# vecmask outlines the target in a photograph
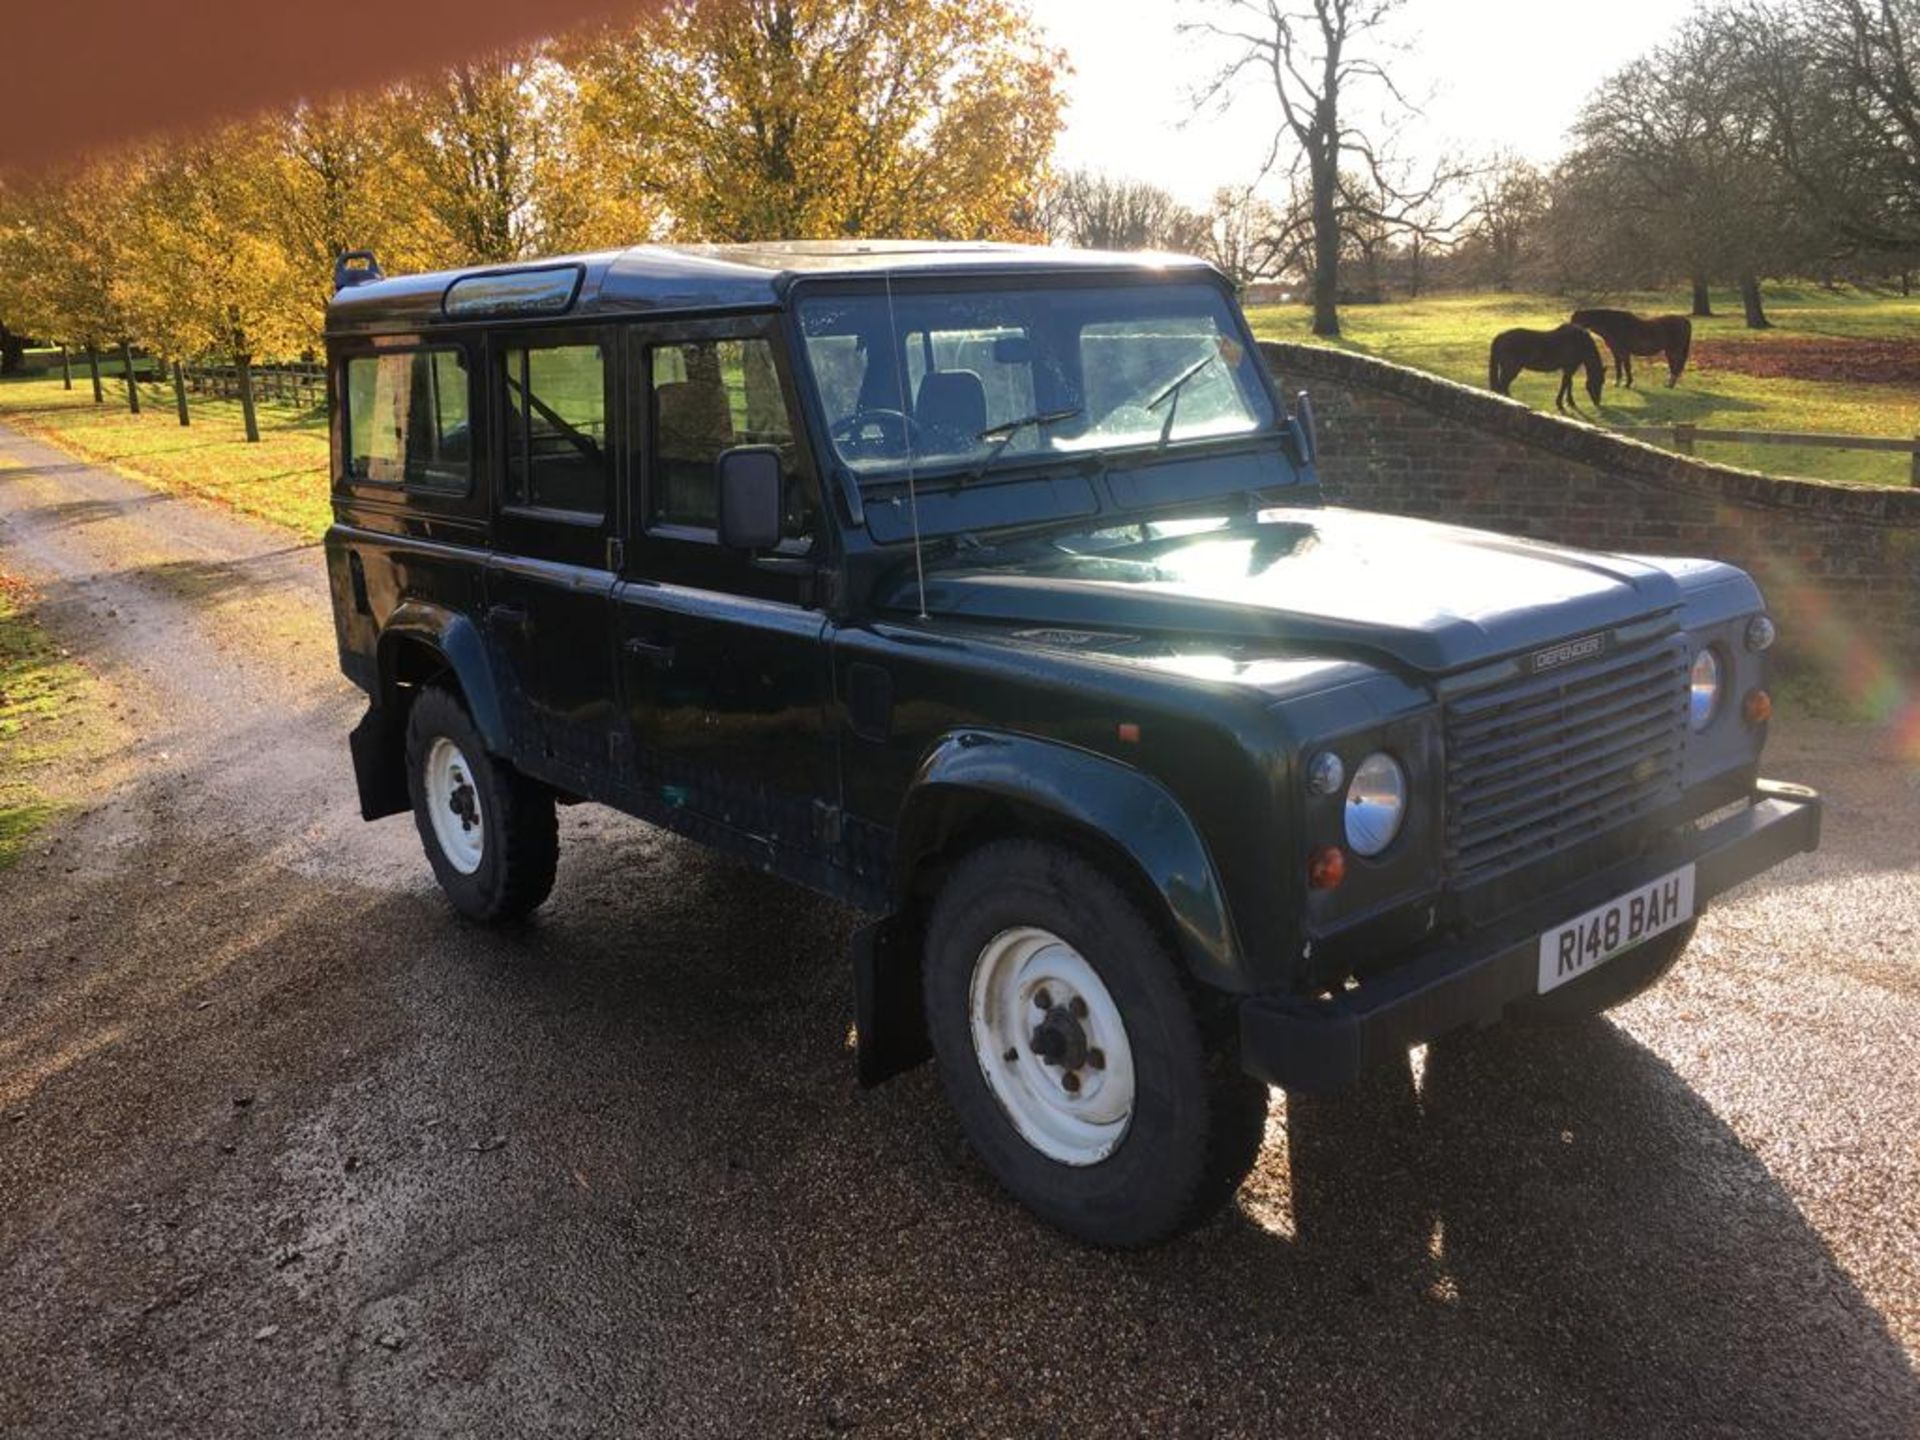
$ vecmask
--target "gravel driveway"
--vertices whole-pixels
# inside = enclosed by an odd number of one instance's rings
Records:
[[[967,1152],[926,1070],[870,1094],[854,1086],[845,941],[853,916],[616,816],[569,809],[557,895],[532,925],[494,934],[458,922],[432,887],[409,822],[359,823],[344,742],[355,696],[337,674],[319,551],[216,512],[163,497],[0,430],[0,563],[40,587],[44,623],[103,673],[131,743],[68,783],[83,808],[0,879],[0,1431],[12,1436],[1046,1435],[1888,1435],[1920,1434],[1920,1043],[1920,775],[1880,755],[1869,731],[1788,721],[1777,728],[1770,769],[1829,792],[1827,847],[1722,903],[1676,976],[1611,1022],[1560,1034],[1492,1032],[1452,1042],[1338,1100],[1274,1100],[1267,1150],[1238,1207],[1192,1238],[1142,1255],[1097,1254],[1060,1239],[1001,1196]]]

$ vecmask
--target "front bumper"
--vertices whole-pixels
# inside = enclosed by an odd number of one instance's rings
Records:
[[[1252,996],[1239,1011],[1242,1063],[1248,1072],[1277,1086],[1306,1091],[1327,1091],[1349,1084],[1365,1069],[1460,1027],[1491,1023],[1509,1004],[1535,993],[1538,938],[1544,932],[1690,861],[1696,865],[1695,910],[1710,898],[1798,853],[1818,848],[1822,806],[1816,791],[1764,779],[1757,784],[1749,806],[1705,828],[1688,829],[1656,851],[1602,871],[1458,940],[1436,945],[1388,972],[1328,999]]]

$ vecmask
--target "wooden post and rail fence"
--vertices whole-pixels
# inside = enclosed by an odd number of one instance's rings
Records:
[[[1638,439],[1664,441],[1679,453],[1693,455],[1698,443],[1725,443],[1763,446],[1776,445],[1908,454],[1911,458],[1910,483],[1920,488],[1920,436],[1908,438],[1838,434],[1823,432],[1754,431],[1700,427],[1688,422],[1666,425],[1631,425],[1612,427],[1619,433]]]
[[[257,443],[260,438],[258,408],[261,404],[285,405],[306,412],[324,405],[327,393],[326,366],[317,362],[256,365],[244,360],[221,364],[135,356],[125,341],[118,346],[129,411],[136,415],[142,412],[141,384],[150,382],[170,388],[175,414],[181,427],[192,424],[191,397],[239,401],[247,441]],[[80,346],[86,356],[95,404],[105,404],[106,397],[98,345]],[[71,348],[59,347],[63,387],[73,389]]]

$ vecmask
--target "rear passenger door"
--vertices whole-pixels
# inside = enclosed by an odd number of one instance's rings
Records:
[[[606,328],[497,332],[489,348],[497,433],[495,545],[488,569],[487,630],[510,676],[509,710],[521,767],[584,794],[601,793],[614,758],[618,723],[609,621],[616,560],[611,542],[617,531],[617,422],[613,402],[617,358]]]

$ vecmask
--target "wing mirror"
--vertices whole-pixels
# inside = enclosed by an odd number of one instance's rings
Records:
[[[718,489],[718,531],[720,542],[727,548],[750,551],[772,549],[781,539],[783,500],[783,469],[779,449],[772,446],[739,446],[721,453],[716,462]]]
[[[1298,392],[1293,410],[1288,418],[1289,427],[1293,434],[1300,462],[1304,464],[1311,464],[1317,461],[1319,450],[1317,419],[1310,394],[1304,390]]]

